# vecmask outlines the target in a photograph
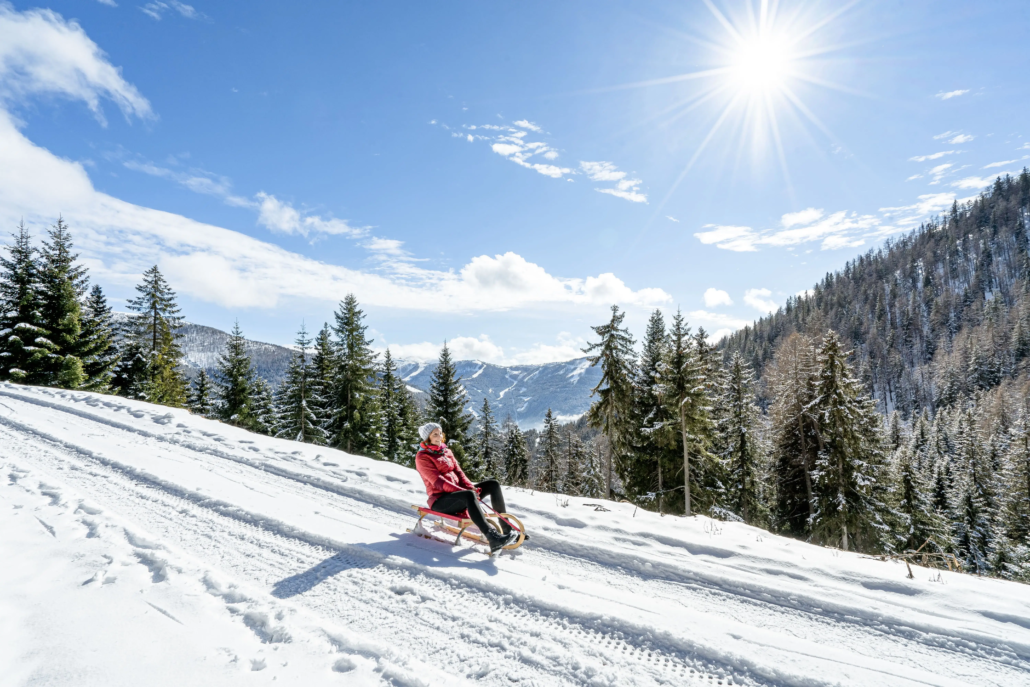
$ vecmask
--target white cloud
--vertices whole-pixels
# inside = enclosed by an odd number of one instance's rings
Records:
[[[934,140],[938,140],[952,136],[960,132],[956,131],[950,131],[950,130],[934,136]]]
[[[725,291],[713,288],[708,288],[703,295],[706,307],[717,307],[721,305],[733,305],[733,301],[727,292]]]
[[[776,311],[779,306],[769,298],[773,294],[769,289],[761,288],[747,290],[744,295],[744,302],[754,308],[764,313],[771,313]]]
[[[535,132],[541,132],[542,130],[540,127],[531,122],[524,119],[513,122],[515,126]]]
[[[988,164],[982,167],[982,169],[988,169],[1005,166],[1016,162],[1019,160],[1008,160],[1006,161],[1001,161]]]
[[[676,218],[670,215],[666,215],[665,217],[669,220],[675,223],[679,223],[681,221]]]
[[[117,7],[117,3],[113,0],[96,0],[101,4],[111,7]]]
[[[955,154],[955,150],[948,150],[946,151],[942,151],[931,154],[911,157],[908,161],[922,162],[935,160],[947,155]]]
[[[119,107],[125,116],[152,117],[150,104],[136,89],[122,78],[120,71],[107,62],[98,46],[89,39],[79,25],[65,22],[59,15],[49,10],[31,10],[21,13],[16,12],[8,5],[0,3],[0,98],[4,101],[19,100],[31,95],[61,96],[84,102],[103,124],[104,118],[100,104],[101,98],[109,98]]]
[[[706,229],[712,227],[709,231],[695,233],[694,236],[706,245],[715,244],[718,248],[738,252],[752,252],[758,250],[754,243],[759,236],[750,227],[721,225],[710,225],[704,225]]]
[[[163,14],[169,10],[173,10],[185,18],[194,19],[200,16],[198,12],[190,5],[174,0],[168,0],[167,2],[159,1],[150,2],[145,5],[139,7],[139,9],[152,18],[159,21],[163,18]]]
[[[639,191],[639,185],[643,182],[638,179],[628,179],[626,173],[618,170],[613,163],[605,161],[580,161],[580,169],[594,182],[616,182],[616,188],[594,189],[599,192],[611,195],[635,202],[647,203],[647,196]]]
[[[953,163],[944,163],[931,168],[928,172],[933,178],[929,185],[935,185],[939,184],[941,180],[948,170],[953,167]]]
[[[953,144],[960,144],[969,142],[975,139],[975,136],[966,134],[959,134],[948,140],[948,143]]]
[[[370,306],[438,312],[504,311],[519,308],[602,306],[617,303],[650,307],[670,303],[671,297],[659,288],[632,289],[611,273],[579,278],[559,278],[514,253],[474,258],[458,272],[424,268],[403,257],[401,243],[375,237],[367,240],[366,247],[378,256],[393,254],[394,260],[379,260],[370,272],[325,263],[247,235],[171,213],[135,205],[97,191],[82,164],[59,157],[27,140],[10,114],[0,106],[0,224],[13,227],[23,217],[28,227],[50,224],[59,210],[70,223],[79,253],[94,279],[107,287],[130,291],[144,270],[157,263],[178,293],[227,307],[273,307],[285,300],[303,299],[334,303],[350,292]],[[4,84],[4,97],[34,93],[84,100],[99,116],[101,98],[112,98],[127,115],[150,116],[149,104],[106,60],[77,24],[69,23],[53,12],[37,10],[18,13],[0,4],[0,83]],[[262,224],[275,231],[295,234],[329,233],[361,238],[368,235],[343,221],[311,214],[261,192],[252,200]]]
[[[939,92],[934,96],[942,100],[946,100],[963,95],[969,92],[969,89],[965,89],[963,90],[957,90],[946,92]]]
[[[962,189],[981,190],[993,184],[995,180],[996,176],[986,176],[984,177],[970,176],[951,183],[952,187]],[[1012,174],[1012,172],[1001,172],[998,176],[1003,176],[1006,174]]]
[[[798,225],[807,225],[820,219],[825,212],[821,209],[810,208],[797,212],[784,214],[781,218],[781,223],[784,228],[788,228]]]
[[[531,348],[506,352],[504,348],[496,344],[485,334],[478,337],[460,336],[446,341],[452,360],[476,360],[501,365],[526,365],[571,360],[584,357],[583,349],[588,343],[585,339],[572,337],[568,332],[561,332],[557,337],[557,344],[535,344]],[[375,349],[381,353],[388,348],[394,358],[414,362],[434,362],[438,360],[444,343],[424,341],[418,343],[381,345]]]
[[[906,179],[906,182],[918,179],[923,178],[923,174],[914,174]]]
[[[750,322],[746,320],[723,313],[715,313],[702,310],[695,310],[687,313],[688,322],[692,325],[700,325],[711,331],[723,331],[727,330],[734,331],[750,324]]]
[[[950,207],[955,199],[955,194],[951,193],[921,194],[914,205],[880,208],[879,211],[898,228],[910,228],[915,226],[925,218],[939,213]]]

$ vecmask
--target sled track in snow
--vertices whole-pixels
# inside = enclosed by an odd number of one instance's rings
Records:
[[[64,481],[205,562],[270,591],[273,596],[301,605],[327,620],[371,633],[397,645],[419,642],[423,656],[443,669],[483,680],[487,684],[588,684],[591,680],[575,657],[609,658],[635,668],[643,684],[777,684],[775,679],[739,670],[694,652],[688,639],[666,635],[653,636],[619,619],[585,612],[575,617],[535,600],[448,576],[447,564],[429,568],[364,546],[334,542],[167,481],[12,418],[0,416],[1,454],[45,472],[52,481]],[[958,632],[944,636],[893,617],[858,617],[850,607],[835,608],[769,588],[734,586],[688,570],[659,565],[645,572],[627,566],[624,553],[569,546],[544,536],[534,537],[534,549],[524,554],[548,560],[540,567],[575,565],[617,587],[645,584],[684,608],[717,606],[726,614],[743,613],[751,623],[786,613],[797,617],[800,634],[826,633],[843,642],[856,635],[879,636],[885,653],[946,670],[951,658],[980,663],[980,679],[990,676],[996,685],[1028,668],[1028,648]],[[225,440],[215,434],[168,437],[61,404],[1,391],[10,401],[48,407],[71,416],[76,423],[100,423],[108,434],[131,434],[133,444],[173,445],[176,450],[238,477],[246,487],[298,493],[324,508],[363,513],[367,518],[394,525],[399,534],[414,521],[402,501],[328,479],[316,478],[236,454],[218,445]],[[436,543],[414,539],[407,545],[427,550],[460,566],[463,557]],[[550,655],[522,650],[528,636],[551,648]],[[290,454],[275,452],[279,460],[292,460]],[[50,449],[38,448],[40,438]]]

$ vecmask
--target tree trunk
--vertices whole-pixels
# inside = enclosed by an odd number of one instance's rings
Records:
[[[689,455],[685,422],[685,418],[681,409],[680,417],[681,423],[681,431],[683,446],[684,474],[685,516],[691,516],[691,501],[690,474]]]
[[[803,462],[803,466],[809,514],[809,524],[810,528],[814,517],[814,509],[813,496],[809,463],[809,456],[805,438],[804,430],[803,415],[799,415],[799,428],[802,450]]]

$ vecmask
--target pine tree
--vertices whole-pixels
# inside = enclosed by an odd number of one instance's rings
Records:
[[[336,412],[334,389],[337,364],[337,356],[332,341],[331,330],[327,322],[316,336],[313,345],[313,353],[310,365],[310,380],[311,390],[309,406],[313,417],[313,422],[325,430],[327,437],[324,443],[329,444],[331,440],[331,425]]]
[[[565,433],[564,448],[564,455],[565,471],[562,480],[562,492],[569,495],[579,495],[583,493],[584,485],[584,470],[586,466],[587,458],[586,452],[582,442],[575,432],[574,428],[570,426]]]
[[[380,456],[381,426],[376,426],[377,415],[376,382],[376,355],[371,349],[371,340],[366,339],[367,326],[363,324],[364,314],[353,294],[347,294],[335,314],[335,326],[336,369],[332,398],[334,414],[331,427],[332,445],[348,452],[369,456]]]
[[[188,402],[188,406],[192,413],[208,418],[213,417],[215,407],[214,403],[212,386],[209,377],[204,369],[201,369],[197,377],[192,384]]]
[[[309,350],[312,342],[302,323],[295,342],[297,352],[292,357],[284,379],[277,390],[275,407],[276,421],[274,435],[305,443],[324,444],[327,438],[327,433],[312,410],[311,405],[313,389],[311,381],[311,368],[309,360]]]
[[[384,354],[382,370],[379,380],[379,395],[383,418],[383,454],[386,460],[411,467],[419,440],[417,432],[417,410],[403,380],[399,377],[389,349]]]
[[[707,510],[716,504],[718,495],[702,490],[715,459],[711,451],[716,428],[709,415],[711,404],[706,387],[703,365],[692,343],[688,327],[679,310],[673,320],[668,351],[661,370],[660,393],[677,424],[679,447],[682,452],[684,499],[684,513],[689,516],[697,509]]]
[[[1006,469],[1007,473],[1004,483],[1010,486],[1006,506],[1006,526],[1009,536],[1016,542],[1030,546],[1030,407],[1030,403],[1025,402],[1015,423],[1011,430]]]
[[[728,504],[747,524],[756,525],[766,521],[765,495],[762,480],[765,458],[763,445],[759,435],[761,419],[760,411],[754,400],[754,380],[750,369],[738,352],[734,352],[730,360],[726,393],[726,417],[720,428],[723,459],[729,470]]]
[[[431,377],[428,404],[426,414],[430,420],[441,424],[448,444],[461,464],[464,458],[468,431],[473,419],[471,415],[464,410],[467,396],[451,360],[449,350],[445,342],[441,353],[439,362]]]
[[[178,343],[182,321],[174,292],[164,279],[156,265],[144,273],[142,283],[135,288],[140,295],[128,301],[127,308],[135,314],[128,324],[126,351],[122,356],[123,364],[119,369],[121,380],[116,375],[116,382],[128,395],[155,403],[182,408],[186,402],[186,381],[178,369],[182,363],[183,355]]]
[[[631,423],[630,450],[623,462],[622,478],[629,496],[637,498],[657,492],[658,507],[661,511],[664,487],[671,482],[678,460],[676,422],[660,395],[661,370],[668,346],[668,339],[661,311],[656,309],[650,317],[643,342],[640,359],[633,382],[633,414]]]
[[[845,551],[856,543],[858,549],[875,549],[884,536],[886,527],[883,521],[884,504],[877,502],[873,488],[882,477],[882,452],[874,401],[863,394],[860,384],[853,376],[847,361],[849,352],[845,351],[836,333],[831,330],[826,333],[818,358],[819,370],[816,402],[819,448],[813,488],[817,508],[812,523],[812,531],[817,540],[833,544],[838,542]]]
[[[83,363],[84,382],[81,387],[91,391],[108,392],[113,379],[115,369],[119,362],[118,349],[115,338],[115,326],[111,309],[99,285],[94,285],[85,303],[82,314],[82,326],[78,347]]]
[[[225,350],[220,356],[218,361],[215,381],[219,400],[216,411],[218,418],[227,423],[248,429],[257,430],[258,420],[254,406],[254,397],[257,390],[255,373],[253,372],[251,360],[245,346],[246,342],[237,320],[227,342]]]
[[[543,491],[556,493],[560,491],[561,469],[560,471],[561,440],[557,422],[553,417],[550,407],[545,415],[541,441],[540,453],[541,463],[537,479],[536,488]]]
[[[0,337],[0,357],[3,361],[0,367],[0,379],[29,384],[46,384],[49,380],[48,360],[51,354],[56,348],[47,337],[49,333],[44,327],[42,290],[40,284],[40,268],[35,249],[31,245],[31,235],[21,222],[11,244],[5,248],[10,257],[0,257]]]
[[[253,421],[251,431],[264,435],[273,436],[277,421],[273,391],[268,381],[256,375],[254,385],[251,405]]]
[[[633,358],[634,341],[627,329],[621,326],[626,313],[620,313],[617,305],[612,305],[612,319],[605,325],[591,327],[600,340],[590,344],[582,351],[587,354],[596,353],[588,358],[591,366],[601,365],[602,377],[591,393],[599,398],[591,404],[587,415],[590,425],[599,428],[608,440],[610,448],[605,481],[606,496],[610,498],[613,493],[612,474],[614,466],[627,451],[631,439],[632,423],[633,387],[632,380],[634,375]]]
[[[774,462],[775,504],[775,517],[779,529],[800,536],[808,533],[815,513],[815,501],[812,484],[812,474],[815,468],[816,452],[818,447],[817,428],[813,403],[816,396],[814,351],[809,340],[795,333],[782,343],[774,358],[769,377],[773,400],[770,415]]]
[[[54,347],[47,360],[49,385],[66,388],[78,388],[85,380],[80,348],[82,310],[80,302],[87,289],[86,269],[76,263],[77,255],[72,253],[73,243],[66,224],[59,218],[56,224],[48,230],[49,241],[44,241],[40,253],[40,283],[42,300],[41,307],[43,326],[48,332],[48,338]]]
[[[995,553],[996,537],[996,502],[992,487],[994,478],[981,443],[973,407],[958,413],[955,430],[956,463],[950,498],[954,545],[966,571],[982,575],[991,573],[991,559]]]
[[[507,483],[514,486],[526,486],[528,479],[529,455],[524,435],[514,421],[510,417],[504,422],[503,445],[503,457]]]
[[[601,441],[596,441],[593,446],[585,449],[584,467],[582,473],[582,479],[580,483],[580,492],[582,496],[593,498],[602,497],[605,485],[604,459],[602,453]]]
[[[484,398],[478,421],[478,429],[473,446],[473,450],[469,452],[476,457],[474,463],[480,467],[477,477],[473,477],[466,471],[472,481],[477,482],[488,477],[495,477],[500,474],[500,455],[497,447],[498,429],[487,397]]]

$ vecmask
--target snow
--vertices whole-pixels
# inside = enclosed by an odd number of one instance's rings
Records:
[[[566,376],[573,384],[577,383],[582,376],[591,366],[589,359],[582,359],[584,360],[577,361],[571,372]]]
[[[1030,685],[1030,586],[916,567],[910,580],[905,565],[808,545],[737,523],[656,515],[625,504],[506,488],[510,510],[524,521],[533,541],[491,560],[466,541],[457,547],[407,534],[415,520],[409,505],[425,502],[421,481],[413,470],[320,447],[262,437],[177,410],[101,395],[1,384],[0,397],[0,684],[6,685],[228,685],[264,683],[318,685],[766,685]]]

